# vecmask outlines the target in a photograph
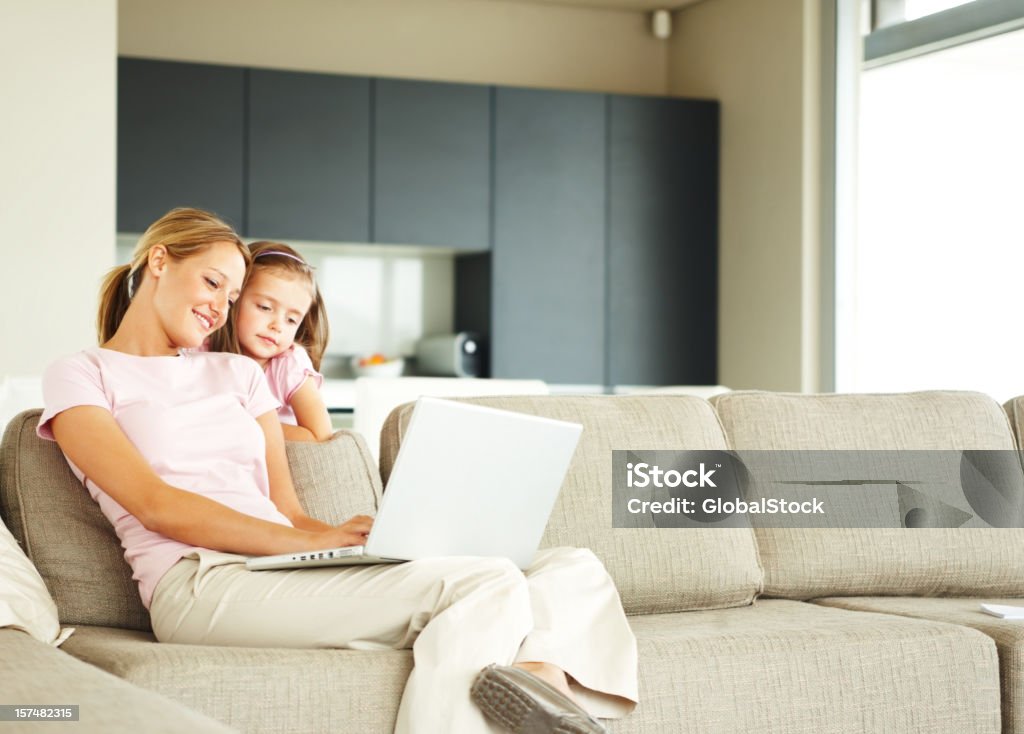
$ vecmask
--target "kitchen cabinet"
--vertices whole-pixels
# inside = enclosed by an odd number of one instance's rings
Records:
[[[374,135],[372,189],[372,241],[386,243],[434,245],[466,250],[485,250],[489,243],[491,122],[491,90],[487,86],[380,79],[374,83]]]
[[[497,377],[540,378],[555,384],[639,385],[717,383],[718,104],[710,101],[523,90],[498,88],[496,95],[494,249],[485,267],[480,257],[463,258],[457,271],[457,327],[488,333],[491,343],[491,375]],[[485,297],[490,303],[489,321],[483,322],[473,312]]]
[[[717,380],[718,206],[719,107],[718,102],[614,95],[609,97],[608,256],[608,383],[614,385],[716,384]]]
[[[217,212],[250,236],[280,239],[402,244],[455,249],[455,328],[480,332],[490,343],[490,375],[509,378],[540,378],[554,384],[619,385],[712,384],[717,382],[719,107],[715,101],[557,91],[303,73],[121,58],[119,62],[118,147],[118,230],[140,232],[172,206],[198,206]]]
[[[141,232],[172,207],[192,206],[214,211],[237,228],[243,225],[244,139],[244,72],[243,68],[122,58],[118,62],[118,103],[117,225],[120,232]]]
[[[605,99],[603,95],[536,90],[501,88],[496,90],[494,177],[495,183],[494,238],[491,267],[491,375],[497,378],[539,378],[554,383],[605,383]]]
[[[368,242],[370,233],[370,78],[254,69],[249,72],[248,113],[248,193],[246,233],[262,238],[352,242]]]

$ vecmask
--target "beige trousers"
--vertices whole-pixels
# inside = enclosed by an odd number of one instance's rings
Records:
[[[442,557],[399,564],[251,572],[245,569],[243,556],[198,550],[178,562],[157,584],[150,610],[155,635],[161,642],[265,647],[379,649],[412,648],[414,664],[401,701],[395,732],[399,734],[446,732],[496,732],[472,702],[468,693],[475,675],[487,664],[535,661],[554,663],[574,678],[573,688],[581,704],[596,717],[619,718],[631,711],[638,699],[636,642],[623,611],[616,588],[600,561],[587,549],[558,548],[539,551],[532,566],[524,572],[504,558]]]

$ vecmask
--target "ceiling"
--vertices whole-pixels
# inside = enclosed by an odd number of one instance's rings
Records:
[[[516,0],[521,2],[550,5],[562,5],[593,8],[625,10],[641,12],[662,9],[673,10],[702,1],[700,0],[559,0]]]

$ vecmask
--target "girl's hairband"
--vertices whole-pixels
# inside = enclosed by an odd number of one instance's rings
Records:
[[[252,256],[254,260],[261,257],[274,255],[281,256],[292,259],[307,267],[311,267],[302,258],[283,251],[264,251]],[[127,278],[127,290],[129,300],[132,300],[134,288],[133,281],[138,269],[130,269]]]
[[[301,257],[282,251],[270,250],[272,251],[263,251],[253,256],[253,260],[267,256],[280,256],[292,259],[308,267],[310,266]]]

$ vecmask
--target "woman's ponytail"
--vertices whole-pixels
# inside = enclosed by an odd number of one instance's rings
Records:
[[[97,322],[97,332],[99,344],[104,344],[114,335],[129,306],[128,279],[131,269],[131,264],[126,264],[114,268],[107,273],[100,290],[100,301]]]

